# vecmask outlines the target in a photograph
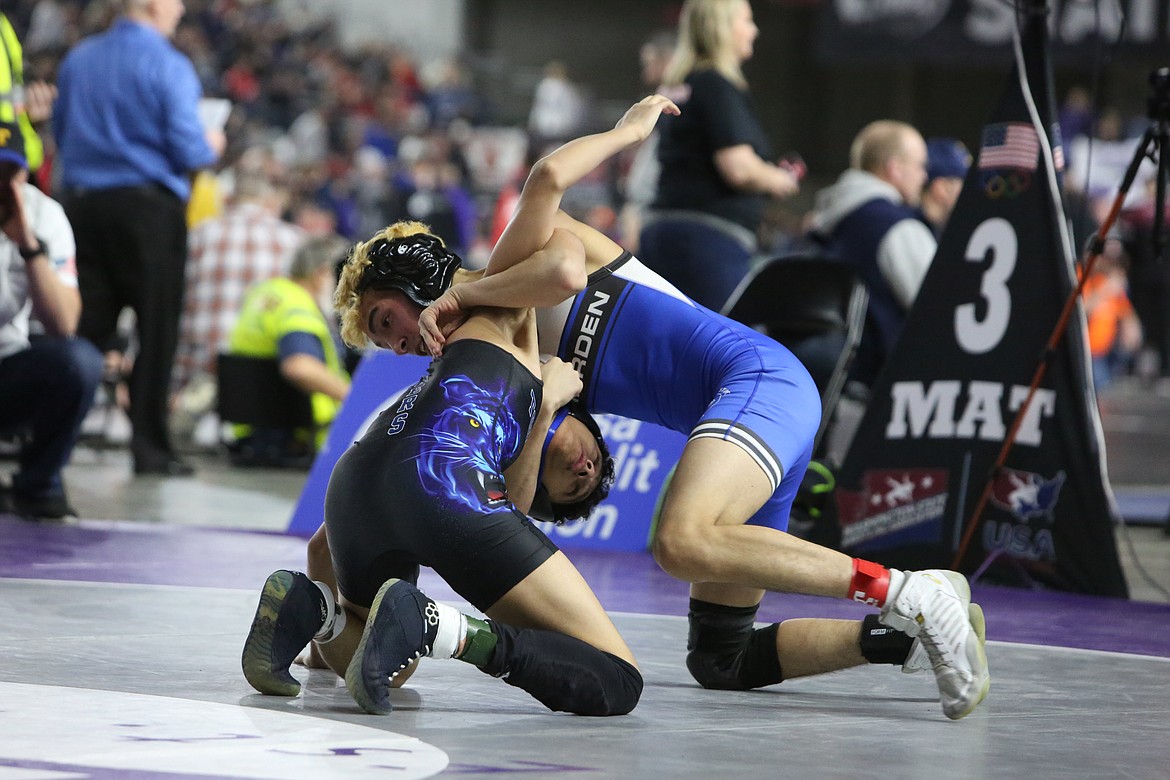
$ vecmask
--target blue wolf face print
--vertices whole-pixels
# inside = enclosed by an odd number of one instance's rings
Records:
[[[448,406],[433,419],[431,427],[419,433],[420,445],[418,469],[423,485],[432,495],[445,497],[478,512],[494,511],[508,504],[501,464],[511,461],[523,445],[525,432],[503,400],[505,391],[503,381],[493,387],[481,387],[464,376],[454,376],[440,382]]]

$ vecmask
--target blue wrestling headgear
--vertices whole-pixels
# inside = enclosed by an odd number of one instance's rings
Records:
[[[538,486],[542,483],[548,449],[558,429],[570,412],[567,405],[557,411],[549,428],[542,446],[537,481]]]
[[[356,291],[360,294],[368,289],[380,290],[396,289],[402,292],[415,303],[423,307],[430,305],[449,288],[455,273],[462,263],[461,257],[446,248],[438,237],[425,233],[419,233],[389,240],[379,239],[370,246],[367,253],[371,263],[364,270]]]
[[[596,420],[582,408],[579,402],[573,402],[559,409],[555,415],[542,446],[537,486],[537,500],[550,512],[555,523],[562,524],[569,521],[587,518],[594,507],[607,496],[615,478],[615,464]],[[550,501],[543,485],[543,476],[547,451],[557,431],[566,418],[571,416],[581,422],[595,438],[599,448],[601,463],[595,464],[601,475],[598,484],[593,491],[581,499],[572,503],[558,503]]]

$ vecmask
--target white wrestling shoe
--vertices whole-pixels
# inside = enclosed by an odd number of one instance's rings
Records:
[[[915,638],[909,654],[901,667],[903,674],[915,674],[932,668],[929,656],[920,638]],[[982,609],[977,603],[972,602],[968,606],[968,615],[972,628],[985,648],[985,621]]]
[[[919,640],[935,673],[944,714],[951,719],[960,719],[974,710],[987,694],[990,684],[990,677],[983,644],[974,621],[969,617],[970,589],[965,577],[955,572],[940,570],[927,570],[914,572],[901,572],[904,578],[896,595],[888,600],[880,615],[881,622]]]

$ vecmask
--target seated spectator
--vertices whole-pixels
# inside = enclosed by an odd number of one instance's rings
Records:
[[[0,354],[0,431],[20,434],[19,468],[3,495],[0,510],[31,519],[60,519],[78,515],[67,499],[61,472],[71,457],[83,421],[93,402],[103,371],[101,355],[90,342],[74,337],[82,306],[76,276],[74,236],[61,206],[29,183],[22,132],[15,123],[0,123]],[[34,316],[44,332],[30,341],[30,322]]]
[[[940,237],[960,194],[972,158],[967,148],[961,141],[951,138],[933,138],[927,141],[927,179],[921,196],[920,211],[924,220],[936,237]]]
[[[277,359],[285,379],[311,396],[317,435],[313,441],[305,430],[255,430],[238,425],[232,461],[238,465],[306,465],[313,452],[324,441],[327,427],[335,417],[350,389],[350,380],[339,356],[331,319],[332,297],[336,282],[336,268],[346,251],[348,243],[337,235],[307,239],[294,255],[288,277],[271,279],[254,286],[247,294],[229,343],[230,354]]]
[[[864,127],[852,142],[849,167],[832,186],[818,193],[811,223],[811,237],[844,262],[853,267],[868,286],[869,304],[864,332],[849,378],[870,388],[901,332],[902,325],[934,256],[938,242],[916,213],[926,178],[927,153],[925,141],[916,129],[902,122],[881,119]]]

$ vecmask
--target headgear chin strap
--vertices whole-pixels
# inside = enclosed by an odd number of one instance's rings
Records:
[[[542,446],[540,463],[538,473],[537,484],[538,490],[543,483],[543,474],[545,467],[548,449],[559,427],[570,413],[570,406],[567,405],[562,407],[557,411],[549,428]]]
[[[371,263],[364,270],[357,288],[359,294],[369,289],[379,290],[396,289],[402,292],[415,303],[425,308],[432,303],[448,289],[456,271],[462,264],[461,258],[446,248],[438,237],[427,233],[419,233],[390,240],[379,239],[370,246],[367,253]]]

